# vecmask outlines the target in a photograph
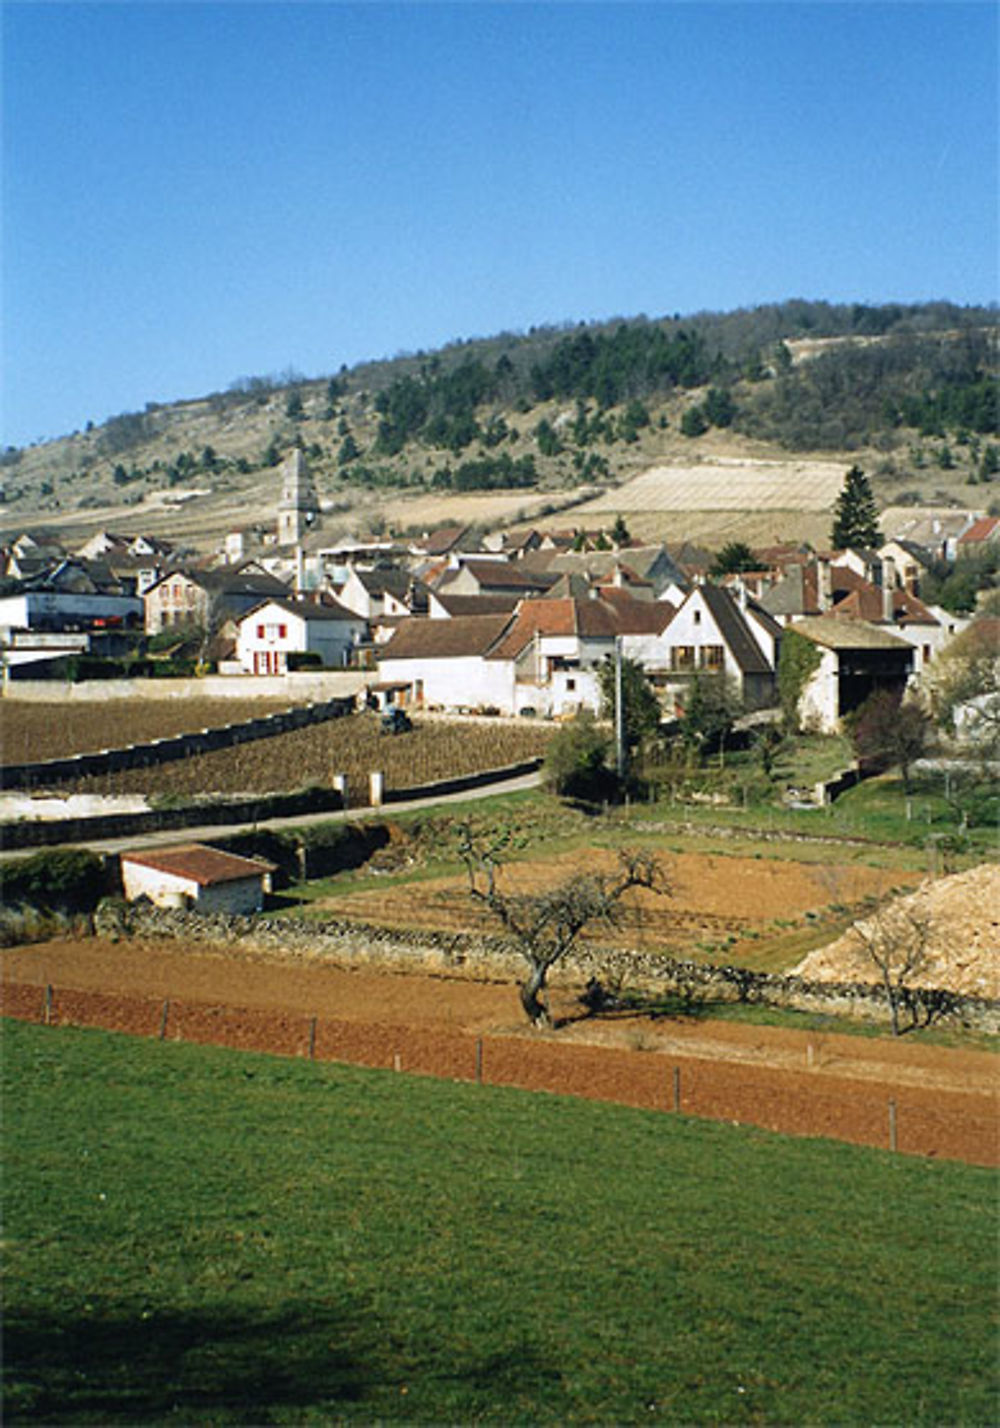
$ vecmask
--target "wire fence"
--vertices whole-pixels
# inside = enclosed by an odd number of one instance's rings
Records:
[[[684,1056],[661,1050],[616,1047],[506,1035],[478,1036],[453,1029],[350,1021],[261,1007],[244,1007],[34,984],[8,983],[3,987],[3,1015],[52,1026],[93,1027],[160,1039],[232,1048],[607,1101],[634,1107],[752,1126],[787,1134],[825,1137],[906,1154],[961,1160],[985,1166],[1000,1165],[1000,1122],[997,1095],[981,1090],[953,1090],[911,1085],[878,1086],[836,1074],[808,1059],[801,1069]]]

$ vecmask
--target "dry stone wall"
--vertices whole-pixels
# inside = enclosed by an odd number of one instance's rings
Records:
[[[477,980],[512,980],[523,974],[525,964],[513,943],[485,936],[383,928],[335,920],[318,924],[273,917],[212,916],[109,901],[99,907],[94,927],[102,936],[148,938],[165,937],[190,943],[223,944],[266,956],[462,976]],[[563,965],[575,978],[589,985],[591,995],[619,1005],[662,997],[690,1011],[711,1002],[743,1002],[888,1023],[889,1011],[884,991],[874,985],[821,983],[740,968],[685,962],[658,953],[586,947]],[[909,995],[909,1010],[921,1024],[937,1021],[995,1034],[1000,1031],[1000,1002],[920,988]]]

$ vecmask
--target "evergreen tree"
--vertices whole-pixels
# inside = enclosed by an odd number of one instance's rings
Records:
[[[748,544],[742,541],[730,541],[724,545],[717,555],[711,570],[712,575],[717,576],[740,572],[755,571],[759,568],[760,562]]]
[[[611,537],[614,543],[620,547],[628,545],[631,540],[631,536],[623,516],[619,513],[616,517],[614,524],[612,528]]]
[[[878,522],[878,508],[868,480],[861,468],[854,464],[846,474],[844,484],[835,506],[834,522],[831,531],[831,544],[834,549],[841,550],[851,547],[878,547],[882,539]]]

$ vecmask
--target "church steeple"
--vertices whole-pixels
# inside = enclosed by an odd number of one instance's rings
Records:
[[[318,528],[320,523],[320,504],[304,453],[300,448],[296,447],[287,453],[282,463],[282,493],[278,509],[278,543],[283,546],[297,543],[309,532]]]

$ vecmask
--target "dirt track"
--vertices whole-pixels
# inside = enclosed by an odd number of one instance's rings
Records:
[[[101,1026],[140,1034],[209,1042],[471,1080],[480,1068],[483,1081],[565,1093],[670,1111],[679,1093],[680,1109],[691,1114],[887,1147],[893,1103],[898,1150],[992,1165],[1000,1163],[996,1058],[985,1052],[947,1050],[904,1040],[801,1032],[699,1019],[581,1019],[574,987],[556,987],[552,1009],[567,1022],[547,1036],[526,1031],[513,986],[282,963],[223,952],[188,951],[171,944],[113,944],[95,940],[23,947],[3,954],[4,1013],[28,1019]],[[46,986],[55,989],[47,1008]]]

